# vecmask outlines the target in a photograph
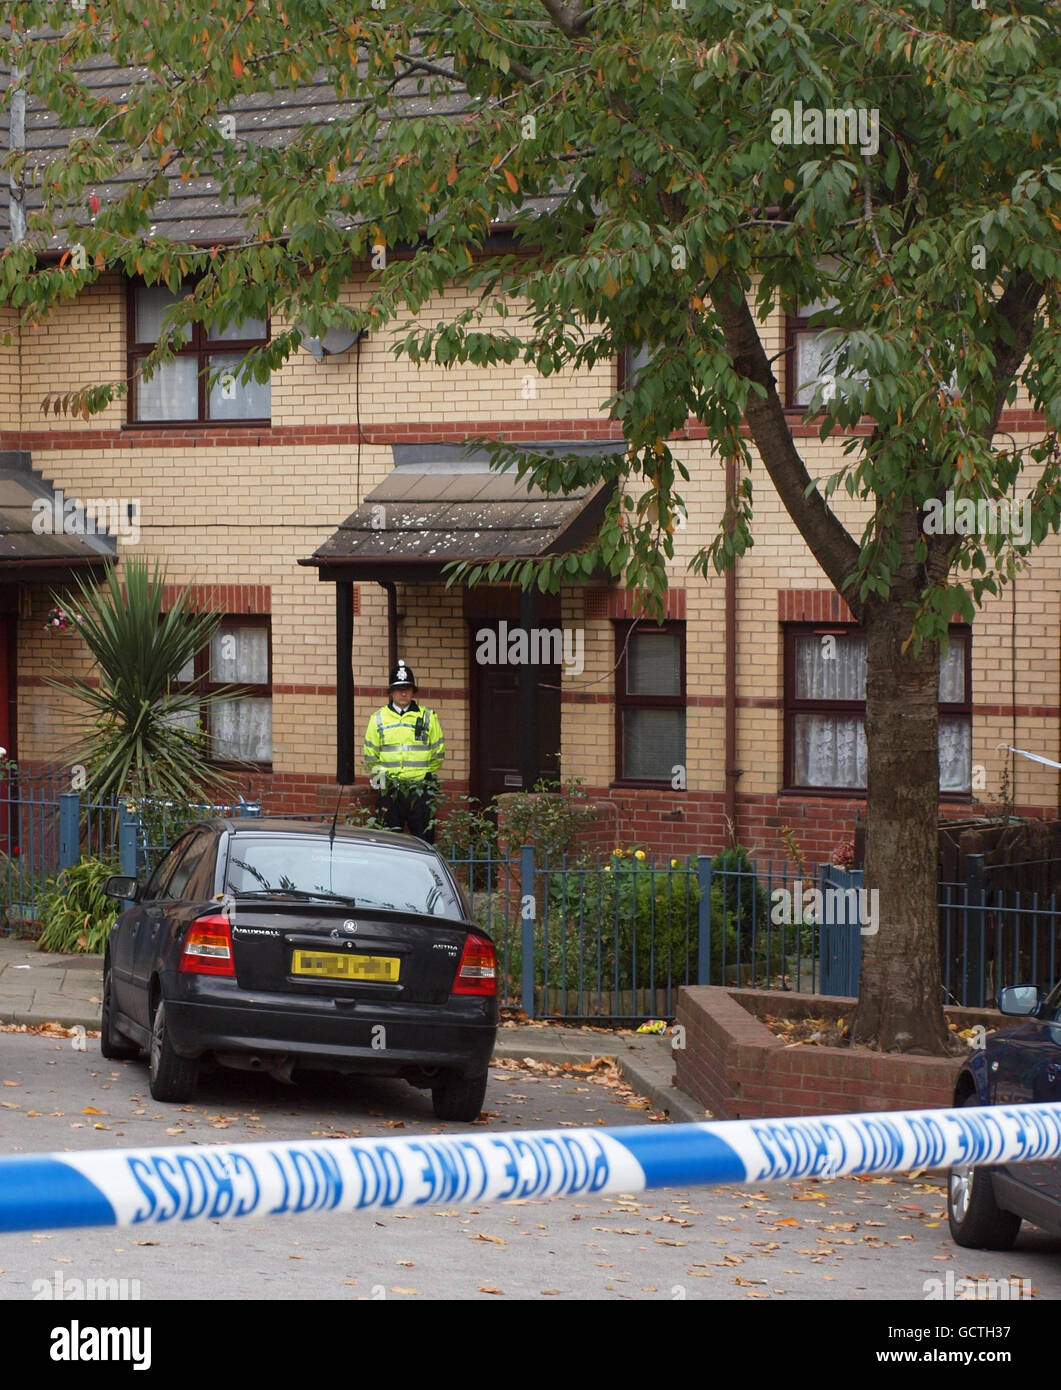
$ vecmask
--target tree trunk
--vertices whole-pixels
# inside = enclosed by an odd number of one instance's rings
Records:
[[[860,993],[852,1041],[884,1050],[942,1055],[952,1050],[942,1005],[937,899],[938,855],[938,691],[940,656],[938,644],[925,643],[918,655],[902,649],[910,630],[912,611],[892,595],[887,602],[867,600],[864,618],[867,643],[866,735],[868,746],[866,862],[864,884],[871,895],[877,932],[863,935]]]

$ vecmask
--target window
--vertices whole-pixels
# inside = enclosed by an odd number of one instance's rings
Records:
[[[188,889],[193,880],[200,878],[199,872],[216,839],[212,832],[203,830],[192,836],[191,841],[167,885],[166,897],[173,899],[185,899],[189,897]],[[208,894],[204,891],[201,896],[205,898]],[[200,894],[196,893],[196,899],[200,899]]]
[[[168,897],[168,883],[182,856],[192,842],[194,835],[185,835],[178,839],[162,859],[149,879],[142,896],[145,902]]]
[[[243,693],[206,707],[201,720],[212,738],[212,760],[223,762],[246,762],[268,764],[272,761],[271,645],[269,619],[263,617],[231,616],[224,619],[207,647],[180,672],[179,684],[207,693],[226,685],[239,685]]]
[[[175,423],[219,421],[268,423],[270,415],[270,384],[251,381],[244,383],[238,379],[238,369],[247,349],[269,341],[268,320],[246,319],[222,329],[199,324],[185,325],[183,345],[172,360],[161,365],[148,381],[138,374],[141,361],[158,341],[165,315],[180,297],[163,286],[132,285],[129,294],[128,331],[130,388],[129,397],[129,421],[141,423]],[[212,374],[223,373],[211,382]]]
[[[675,769],[685,766],[686,676],[684,623],[669,622],[658,626],[626,622],[616,624],[617,663],[616,676],[616,781],[674,785]]]
[[[838,390],[843,391],[845,380],[866,381],[867,373],[854,373],[846,378],[835,373],[831,359],[842,344],[842,329],[811,327],[811,318],[836,306],[838,301],[833,296],[825,296],[817,300],[797,303],[795,316],[789,317],[786,324],[786,406],[792,408],[808,406],[822,378],[827,378],[822,395],[828,401]],[[830,272],[840,270],[839,262],[826,257],[822,269]]]
[[[867,748],[865,736],[866,640],[857,628],[816,629],[787,624],[785,632],[786,746],[785,782],[787,787],[858,791],[865,789]],[[939,688],[940,719],[939,734],[940,793],[967,794],[971,792],[971,690],[969,629],[951,629],[948,651],[941,664]]]
[[[619,390],[625,387],[632,387],[636,379],[640,374],[651,362],[656,348],[644,345],[640,347],[627,347],[624,352],[620,354],[618,361],[618,377],[617,384]]]
[[[232,836],[226,872],[226,888],[232,895],[301,893],[340,896],[360,908],[416,913],[460,920],[463,907],[441,865],[430,855],[417,855],[379,845],[360,844],[313,835],[289,836],[257,832]]]

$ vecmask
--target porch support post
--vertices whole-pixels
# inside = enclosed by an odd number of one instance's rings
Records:
[[[355,770],[354,686],[352,666],[352,655],[354,620],[353,581],[336,581],[336,683],[337,783],[348,786],[354,782]]]
[[[519,674],[520,755],[520,765],[524,792],[532,790],[539,777],[538,751],[537,688],[537,669],[529,659],[532,654],[531,631],[536,625],[537,592],[523,590],[520,594],[520,625],[526,635],[527,659],[520,665]]]

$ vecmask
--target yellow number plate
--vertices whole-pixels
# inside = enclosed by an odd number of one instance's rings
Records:
[[[395,983],[399,980],[400,959],[352,953],[348,954],[328,953],[296,949],[292,958],[292,974],[343,980]]]

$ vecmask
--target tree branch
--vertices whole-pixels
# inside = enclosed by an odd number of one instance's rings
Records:
[[[558,0],[541,0],[541,2],[558,28],[569,38],[573,39],[581,35],[586,26],[589,16],[581,0],[573,0],[566,6]]]
[[[862,615],[857,594],[845,592],[844,584],[857,569],[860,547],[835,516],[812,481],[793,440],[777,390],[777,386],[743,290],[735,273],[723,272],[715,276],[707,291],[719,320],[736,374],[765,388],[765,398],[750,392],[744,413],[763,464],[782,501],[821,568],[858,618]]]

